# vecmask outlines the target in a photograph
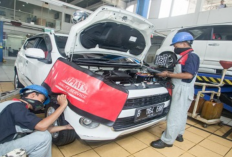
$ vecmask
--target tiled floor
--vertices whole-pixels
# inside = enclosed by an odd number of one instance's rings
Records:
[[[113,141],[108,142],[92,143],[82,141],[77,139],[74,143],[61,147],[53,146],[53,156],[62,156],[69,157],[67,156],[84,157],[133,157],[190,157],[231,157],[232,153],[232,141],[225,139],[212,133],[221,130],[228,127],[226,126],[218,127],[217,125],[213,125],[209,126],[210,130],[214,130],[210,133],[199,129],[194,126],[200,123],[189,118],[188,122],[195,123],[195,125],[191,126],[187,124],[186,131],[184,135],[184,142],[175,142],[173,147],[169,148],[161,149],[155,149],[149,146],[150,142],[157,139],[161,136],[161,132],[165,129],[163,122],[157,124],[157,125],[123,137],[121,137]]]
[[[0,82],[5,81],[13,81],[14,79],[14,64],[15,60],[7,60],[7,62],[5,63],[0,63]]]
[[[187,121],[186,130],[184,136],[184,142],[179,142],[175,141],[174,146],[170,148],[160,149],[155,149],[150,146],[150,142],[159,138],[166,127],[166,122],[161,122],[156,125],[140,131],[117,139],[112,141],[94,143],[83,141],[79,139],[69,145],[57,147],[58,146],[53,145],[52,150],[53,157],[120,157],[224,157],[232,157],[232,134],[229,135],[227,139],[222,138],[221,136],[231,129],[231,126],[225,125],[221,126],[215,125],[211,125],[206,128],[203,128],[201,123],[195,120],[189,118]],[[6,65],[0,65],[0,92],[8,91],[13,89],[13,83],[4,81],[12,81],[13,79],[11,70],[13,66],[10,64]],[[220,118],[223,120],[225,124],[232,124],[232,120],[225,117]]]

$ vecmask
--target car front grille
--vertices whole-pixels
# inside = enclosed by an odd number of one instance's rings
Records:
[[[157,120],[161,118],[166,116],[169,111],[170,108],[170,104],[168,107],[164,108],[163,112],[161,112],[163,113],[154,117],[143,120],[142,121],[134,122],[134,116],[130,117],[120,118],[117,119],[113,126],[114,131],[121,131],[136,127],[140,126],[141,125],[145,125],[143,124],[149,123],[154,120]]]
[[[170,96],[167,92],[166,94],[164,94],[149,96],[140,98],[136,98],[128,99],[125,104],[123,108],[123,110],[130,109],[131,109],[147,106],[156,104],[164,102],[170,100]]]

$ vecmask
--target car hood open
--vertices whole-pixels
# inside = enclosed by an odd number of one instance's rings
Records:
[[[67,56],[71,56],[73,54],[96,53],[122,56],[136,59],[142,61],[146,55],[151,45],[150,38],[153,31],[155,27],[149,21],[140,16],[130,12],[117,8],[106,6],[104,6],[99,8],[94,12],[85,20],[72,26],[69,35],[65,48],[65,52]]]

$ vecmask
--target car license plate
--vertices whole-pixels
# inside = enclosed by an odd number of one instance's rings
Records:
[[[135,113],[135,117],[134,121],[136,122],[150,118],[151,118],[158,115],[162,114],[164,106],[164,104],[158,104],[154,105],[148,106],[141,108],[137,109]]]

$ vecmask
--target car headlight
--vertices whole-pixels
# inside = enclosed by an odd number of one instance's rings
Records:
[[[98,127],[100,124],[89,119],[84,117],[81,117],[79,122],[80,122],[81,125],[87,128],[92,129]]]

